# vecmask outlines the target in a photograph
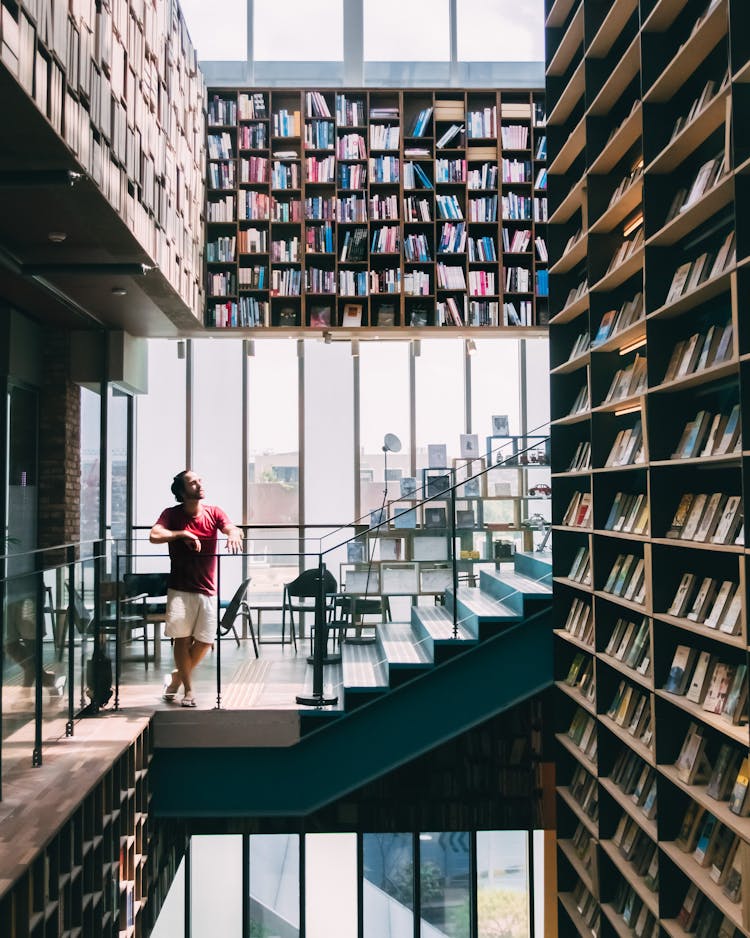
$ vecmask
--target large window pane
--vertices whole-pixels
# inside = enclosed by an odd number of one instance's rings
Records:
[[[299,519],[299,440],[298,427],[299,395],[297,342],[272,340],[255,342],[255,356],[248,360],[249,378],[249,450],[250,456],[249,475],[250,499],[248,524],[282,524],[297,523]]]
[[[137,524],[151,526],[165,507],[174,501],[169,489],[173,475],[185,468],[185,371],[186,361],[177,357],[177,343],[164,340],[150,340],[148,347],[148,394],[136,397],[137,418],[136,457],[136,503],[135,516]]]
[[[306,938],[352,938],[358,930],[356,834],[314,834],[305,836],[305,888]]]
[[[282,6],[275,0],[254,0],[254,58],[258,61],[341,61],[343,57],[343,0],[316,0],[315,4],[306,0],[286,0]]]
[[[529,938],[529,925],[528,835],[525,831],[494,831],[490,832],[477,832],[477,882],[478,938],[494,938],[501,933],[504,938]]]
[[[250,899],[250,936],[275,935],[293,938],[299,934],[300,902],[299,837],[293,834],[276,835],[251,835],[249,839]]]
[[[421,908],[420,935],[424,938],[434,938],[436,929],[448,938],[468,938],[470,922],[470,835],[465,832],[420,833],[420,886]]]
[[[203,0],[180,0],[180,6],[183,12],[193,44],[196,48],[199,60],[208,61],[244,61],[247,57],[247,0],[212,0],[211,4]]]
[[[193,458],[194,466],[190,467],[204,479],[207,503],[220,505],[235,523],[242,522],[242,362],[243,348],[241,340],[231,340],[195,342],[193,346],[194,376],[193,410],[194,414]]]
[[[450,57],[449,14],[449,0],[410,0],[409,4],[398,0],[363,0],[364,36],[364,61],[448,61]]]
[[[178,938],[186,934],[185,927],[185,863],[183,859],[180,864],[162,906],[155,924],[151,932],[151,938]]]
[[[124,548],[128,530],[129,477],[128,473],[129,415],[130,397],[113,388],[109,393],[108,406],[108,451],[107,470],[109,495],[108,502],[108,518],[109,536],[118,540]]]
[[[465,429],[464,356],[464,340],[458,339],[422,339],[421,344],[421,354],[416,360],[416,420],[417,472],[428,464],[428,444],[443,443],[447,448],[447,466],[451,466],[452,460],[460,456],[460,435]],[[421,486],[421,473],[418,482]]]
[[[414,868],[412,834],[363,834],[363,900],[364,938],[413,938],[414,926],[413,920]]]
[[[457,0],[457,56],[460,61],[482,61],[499,62],[544,60],[544,23],[543,0],[525,0],[521,4],[515,0]]]
[[[191,938],[242,938],[242,835],[194,835],[191,840]]]
[[[354,444],[353,408],[353,366],[349,342],[326,344],[317,340],[305,340],[305,520],[307,524],[346,523],[354,518],[353,448]]]
[[[397,453],[388,453],[388,500],[398,498],[400,494],[400,478],[410,476],[409,342],[374,342],[360,344],[360,487],[361,513],[365,515],[380,506],[383,498],[385,462],[382,449],[385,433],[393,433],[399,437],[403,448]]]
[[[100,426],[100,395],[91,390],[82,386],[81,393],[80,454],[81,474],[80,505],[80,536],[83,541],[95,540],[99,537],[100,483],[100,443],[101,439]]]

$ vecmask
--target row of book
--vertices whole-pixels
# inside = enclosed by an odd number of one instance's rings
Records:
[[[742,594],[735,582],[731,580],[721,581],[711,577],[700,578],[697,574],[686,572],[682,576],[671,604],[667,611],[669,615],[688,619],[711,629],[731,635],[737,635],[741,628],[742,604]]]
[[[619,617],[616,622],[609,637],[605,650],[606,654],[630,668],[645,676],[649,673],[651,661],[650,634],[650,627],[648,618],[644,617],[637,622],[627,617]]]
[[[691,293],[705,282],[719,276],[726,270],[733,266],[736,258],[735,232],[731,231],[725,237],[717,252],[707,251],[702,253],[692,260],[679,265],[675,271],[663,305],[668,305]]]
[[[624,811],[612,836],[612,843],[618,848],[621,855],[632,866],[635,873],[643,882],[647,889],[654,893],[658,892],[659,881],[658,868],[658,852],[656,844],[637,821]],[[656,780],[654,771],[647,767],[643,772],[646,778],[650,778],[654,801],[656,796]]]
[[[588,351],[590,347],[590,337],[587,331],[579,334],[573,344],[568,358],[568,362],[571,362]]]
[[[238,280],[240,289],[244,288],[258,290],[262,290],[266,288],[268,274],[266,266],[257,265],[252,266],[240,266],[238,272]]]
[[[594,866],[596,859],[596,852],[595,854],[596,842],[593,836],[586,826],[580,821],[570,841],[572,847],[590,877],[595,874]]]
[[[723,325],[710,326],[705,334],[696,332],[687,339],[678,341],[675,345],[663,379],[664,383],[691,375],[720,364],[731,359],[734,353],[733,344],[733,326],[731,321]]]
[[[501,196],[502,218],[512,220],[533,220],[537,222],[547,222],[547,198],[531,197],[511,192]]]
[[[272,188],[276,190],[299,189],[301,184],[300,167],[296,164],[288,164],[275,162],[273,166],[271,181]],[[308,181],[313,181],[310,175],[310,169],[308,169]],[[317,167],[312,167],[313,174]],[[262,180],[245,180],[248,181],[263,181]],[[327,168],[324,172],[328,172]]]
[[[635,685],[626,680],[620,680],[605,715],[612,720],[616,725],[621,727],[632,737],[648,748],[652,749],[653,737],[652,710],[649,693],[639,685]]]
[[[740,408],[736,403],[728,414],[714,413],[704,410],[699,411],[693,419],[687,422],[671,459],[681,459],[731,454],[738,451],[741,446]]]
[[[589,548],[588,546],[578,548],[572,562],[567,578],[582,585],[587,586],[591,586],[591,561]]]
[[[704,162],[699,168],[689,186],[678,188],[675,193],[666,216],[665,226],[681,214],[685,212],[702,198],[721,181],[728,171],[729,167],[725,154],[721,153]]]
[[[608,390],[602,403],[610,403],[623,400],[641,394],[645,391],[647,383],[647,367],[646,358],[637,353],[632,363],[626,367],[615,372]]]
[[[236,240],[234,236],[230,237],[225,236],[214,239],[216,240],[206,242],[206,258],[209,263],[214,262],[231,262],[235,260]]]
[[[750,814],[750,800],[748,796],[748,785],[749,763],[745,752],[735,744],[722,742],[713,758],[709,758],[712,740],[708,728],[699,722],[691,721],[674,765],[680,780],[687,784],[705,786],[706,795],[720,802],[727,802],[732,813],[742,817]]]
[[[582,472],[591,469],[591,445],[590,441],[579,441],[574,452],[566,471],[571,472]]]
[[[643,292],[639,291],[629,300],[625,300],[618,310],[608,310],[602,317],[595,337],[592,343],[594,348],[628,328],[636,322],[644,317],[645,311]]]
[[[598,783],[596,777],[590,774],[583,764],[578,764],[572,775],[568,789],[572,797],[579,806],[585,815],[593,821],[597,821],[599,808],[598,797]]]
[[[207,181],[209,188],[216,190],[227,189],[233,189],[235,186],[235,166],[234,162],[210,162],[207,168]]]
[[[711,494],[701,494],[685,493],[680,499],[665,537],[689,541],[719,544],[729,544],[741,542],[744,535],[742,528],[742,499],[740,495],[728,495],[722,491]]]
[[[567,674],[564,680],[565,684],[573,688],[588,702],[592,704],[595,702],[596,682],[592,656],[579,651],[572,660]],[[593,754],[590,758],[594,758]]]
[[[262,157],[251,157],[246,159],[240,159],[240,181],[244,183],[266,183],[268,180],[268,173],[269,161]],[[276,181],[277,177],[277,173],[281,174],[282,164],[275,162],[273,168],[272,184],[275,189],[280,187]],[[299,174],[296,175],[297,182],[295,187],[299,187]]]
[[[603,587],[603,591],[612,595],[634,603],[640,605],[644,604],[646,597],[645,558],[630,554],[618,554]]]
[[[598,935],[601,933],[600,924],[600,907],[598,901],[592,894],[579,878],[571,893],[572,900],[575,905],[577,911],[580,916],[592,935]]]
[[[576,491],[571,498],[561,522],[563,526],[572,527],[591,527],[591,519],[592,497],[590,492],[586,492]]]
[[[447,183],[451,184],[462,183],[466,182],[467,168],[467,163],[465,159],[442,159],[438,158],[435,163],[435,179],[436,183],[443,184]]]
[[[656,938],[660,933],[658,923],[648,906],[624,877],[619,883],[612,902],[612,908],[615,913],[620,916],[627,927],[637,938]]]
[[[594,633],[592,612],[590,603],[582,598],[576,596],[573,600],[564,624],[563,630],[582,643],[593,648]]]
[[[585,295],[588,290],[588,284],[587,280],[583,280],[574,287],[570,289],[563,305],[563,311],[568,307],[574,304]]]
[[[666,691],[699,705],[704,711],[721,716],[733,725],[746,724],[748,720],[748,696],[747,665],[723,662],[708,651],[699,652],[696,648],[686,645],[678,645],[674,653],[667,680],[662,688]]]
[[[727,70],[719,84],[712,80],[707,81],[699,94],[693,100],[687,113],[678,116],[673,127],[669,143],[673,140],[697,118],[709,104],[729,83],[729,70]]]
[[[608,516],[604,525],[604,530],[609,530],[642,535],[647,533],[649,513],[649,504],[647,495],[643,493],[635,493],[617,492],[615,496]]]
[[[631,169],[622,179],[618,185],[613,191],[608,204],[608,208],[612,207],[623,197],[625,193],[643,177],[644,167],[643,159],[639,158],[635,165]]]
[[[589,410],[590,404],[590,398],[588,384],[583,384],[574,398],[570,409],[567,415],[569,417],[576,416]]]
[[[574,714],[566,734],[574,746],[578,748],[583,755],[592,762],[596,761],[597,747],[596,717],[579,707]]]
[[[268,128],[266,124],[251,124],[241,125],[238,130],[237,138],[238,148],[241,153],[244,150],[259,150],[268,148]]]
[[[605,276],[611,273],[623,264],[639,250],[643,246],[644,234],[643,225],[641,225],[632,238],[625,238],[617,250],[612,257],[605,272]]]
[[[254,297],[240,297],[239,302],[217,303],[209,304],[208,325],[216,327],[245,327],[268,326],[270,321],[269,316],[269,304]]]
[[[714,814],[692,800],[685,811],[675,844],[685,853],[691,854],[698,866],[708,869],[710,880],[722,887],[722,892],[732,902],[736,903],[740,901],[742,870],[741,858],[738,854],[739,837],[732,829],[718,821]],[[698,899],[697,893],[694,899],[687,897],[678,916],[678,921],[684,922],[686,927],[692,929],[694,909],[690,905]],[[683,915],[683,908],[687,914]]]
[[[237,291],[236,286],[236,277],[234,273],[220,272],[209,273],[206,275],[206,290],[208,295],[213,296],[231,296],[236,295]]]
[[[653,768],[640,757],[636,752],[625,745],[620,750],[615,760],[609,777],[618,788],[633,801],[647,819],[652,820],[657,817],[658,805],[656,782],[656,774]]]

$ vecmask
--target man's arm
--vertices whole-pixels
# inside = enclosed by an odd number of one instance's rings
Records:
[[[223,534],[227,536],[227,548],[230,553],[236,554],[242,552],[243,544],[243,535],[240,529],[235,525],[230,522],[220,529]]]
[[[189,548],[197,552],[201,551],[201,543],[199,538],[194,534],[185,530],[180,530],[174,531],[157,522],[152,528],[149,535],[149,541],[154,544],[168,544],[177,540],[182,539],[186,540]]]

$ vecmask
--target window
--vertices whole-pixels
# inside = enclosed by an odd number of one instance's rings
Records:
[[[416,423],[417,471],[428,465],[428,444],[447,444],[447,466],[451,467],[453,459],[460,456],[460,434],[465,431],[465,410],[463,344],[463,339],[422,339],[421,344],[421,354],[416,360]],[[418,478],[418,487],[422,484],[421,478]]]
[[[209,4],[202,0],[180,0],[180,6],[188,26],[188,30],[199,59],[203,61],[245,61],[247,57],[247,0],[214,0]]]
[[[358,932],[357,917],[357,846],[355,834],[308,834],[305,839],[305,888],[306,938],[350,938]],[[330,914],[335,908],[335,915]]]
[[[477,890],[478,938],[493,938],[497,933],[498,922],[503,921],[503,935],[507,938],[529,938],[529,920],[528,835],[525,831],[493,831],[489,832],[477,832]]]
[[[250,935],[273,935],[279,933],[283,926],[283,934],[288,938],[299,935],[300,902],[299,836],[294,834],[264,835],[250,835],[249,842],[250,895]]]
[[[469,934],[470,912],[470,835],[465,832],[420,833],[420,890],[421,910],[420,933],[423,938],[434,935],[436,929],[448,938],[461,938]]]
[[[364,938],[413,938],[414,930],[414,866],[412,834],[363,834],[363,900]]]
[[[544,21],[543,0],[525,0],[521,3],[516,0],[457,0],[457,56],[459,61],[516,62],[544,61]]]
[[[81,468],[80,511],[80,537],[84,542],[99,538],[100,484],[100,452],[101,444],[100,421],[100,395],[94,391],[82,386],[81,395],[80,464]]]
[[[189,934],[194,938],[242,938],[242,836],[238,834],[221,835],[194,835],[191,839],[191,888],[190,893],[191,917]]]
[[[401,0],[363,0],[364,42],[364,61],[400,61],[404,62],[427,61],[446,61],[450,60],[449,0],[410,0],[409,4]]]
[[[254,0],[254,57],[256,61],[343,61],[343,0],[317,0],[314,4],[304,0],[286,0],[281,6],[277,0]]]

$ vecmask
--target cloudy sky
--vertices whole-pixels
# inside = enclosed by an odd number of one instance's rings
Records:
[[[255,0],[255,58],[260,61],[275,60],[340,60],[343,56],[343,6],[348,0],[286,0]],[[466,61],[543,61],[543,0],[458,0],[458,57]],[[364,0],[364,52],[366,60],[411,61],[441,61],[449,58],[448,16],[449,0]],[[246,0],[180,0],[193,40],[203,61],[246,59]],[[393,29],[394,20],[400,23],[400,29]]]

